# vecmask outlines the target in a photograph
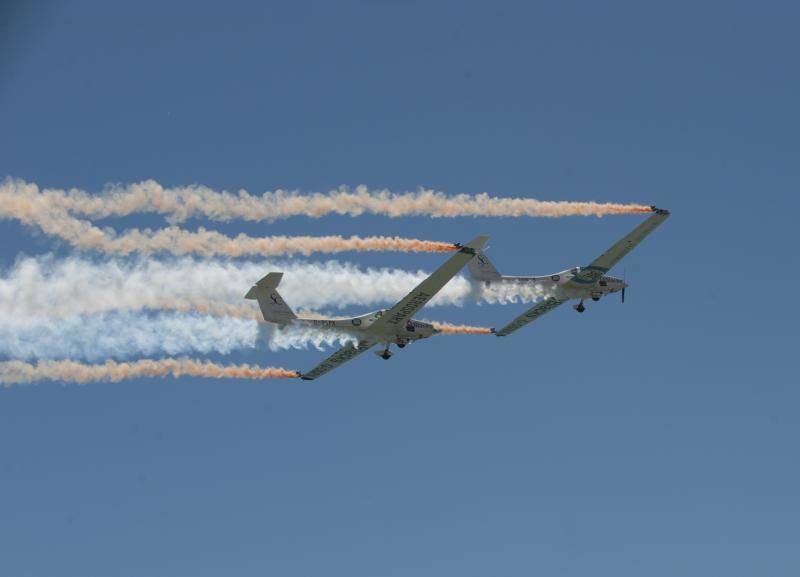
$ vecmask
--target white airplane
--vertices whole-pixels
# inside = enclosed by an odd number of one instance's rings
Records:
[[[420,309],[454,277],[468,262],[472,260],[488,240],[488,236],[479,236],[465,245],[456,245],[458,251],[391,309],[374,312],[356,317],[339,319],[299,318],[295,315],[276,290],[284,273],[271,272],[259,281],[250,289],[244,298],[257,300],[265,321],[282,325],[297,325],[348,333],[358,338],[358,345],[349,343],[337,351],[309,372],[298,374],[303,380],[311,380],[321,376],[379,343],[385,343],[383,351],[376,351],[377,355],[387,360],[392,356],[389,346],[393,343],[402,348],[412,341],[427,338],[438,332],[431,324],[415,320],[410,317]]]
[[[585,311],[584,300],[590,298],[595,302],[607,294],[621,292],[622,302],[624,302],[626,283],[622,280],[605,274],[656,228],[670,216],[669,211],[651,206],[653,214],[631,232],[587,266],[574,268],[546,276],[502,276],[484,254],[479,251],[475,259],[469,262],[469,270],[472,278],[485,283],[530,283],[543,287],[550,295],[500,329],[493,331],[497,336],[506,336],[571,299],[579,299],[579,303],[572,306],[579,314]]]

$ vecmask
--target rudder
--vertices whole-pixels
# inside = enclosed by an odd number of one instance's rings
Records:
[[[297,318],[291,309],[285,302],[276,289],[283,276],[283,272],[271,272],[256,283],[248,292],[245,296],[246,299],[250,299],[257,300],[263,316],[266,321],[282,324],[286,324]]]
[[[472,278],[479,281],[488,282],[499,280],[502,278],[500,274],[488,258],[482,251],[478,251],[475,257],[468,264],[468,269]]]

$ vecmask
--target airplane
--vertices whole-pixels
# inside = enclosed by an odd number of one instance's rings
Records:
[[[670,211],[651,206],[653,214],[586,267],[577,267],[546,276],[502,276],[482,251],[478,251],[475,259],[469,262],[468,269],[473,279],[489,284],[496,283],[530,283],[543,287],[550,295],[500,329],[493,331],[496,336],[507,336],[571,299],[579,299],[579,303],[572,307],[581,314],[586,310],[584,300],[590,298],[594,301],[599,301],[602,297],[612,293],[620,292],[624,303],[626,285],[625,280],[606,275],[607,272],[670,216]]]
[[[265,321],[283,326],[296,325],[345,332],[358,338],[357,345],[350,343],[338,350],[309,372],[297,374],[304,380],[311,380],[319,377],[366,351],[378,343],[385,343],[385,349],[374,353],[387,361],[391,356],[390,343],[402,348],[411,342],[429,337],[439,332],[430,324],[410,318],[436,294],[481,250],[488,240],[488,236],[479,236],[465,245],[455,244],[457,252],[392,308],[387,310],[381,310],[356,317],[339,319],[298,318],[276,290],[283,276],[283,272],[271,272],[256,283],[246,294],[244,298],[257,300]]]

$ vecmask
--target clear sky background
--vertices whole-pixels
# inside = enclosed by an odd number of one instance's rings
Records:
[[[318,381],[145,380],[83,386],[48,383],[0,391],[0,574],[11,576],[80,575],[483,576],[487,575],[788,576],[800,572],[800,479],[796,326],[798,171],[800,152],[799,9],[790,2],[185,2],[4,2],[0,15],[0,173],[49,186],[101,190],[104,184],[153,178],[165,185],[200,183],[218,189],[325,191],[342,184],[412,190],[420,185],[444,191],[573,200],[656,203],[674,215],[624,261],[631,287],[624,307],[613,296],[578,315],[565,306],[511,337],[441,337],[405,349],[387,363],[368,354]],[[490,234],[490,256],[506,274],[544,274],[587,263],[642,220],[640,216],[558,219],[294,218],[276,223],[212,224],[218,230],[254,234],[388,234],[454,241]],[[68,248],[14,222],[0,222],[0,263],[6,271],[20,255],[71,254]],[[471,306],[425,310],[425,317],[498,327],[524,310],[524,305]],[[316,351],[241,351],[224,360],[307,369],[325,355]],[[361,264],[432,270],[442,255],[338,255],[337,259]],[[111,221],[116,228],[160,224],[155,216]]]

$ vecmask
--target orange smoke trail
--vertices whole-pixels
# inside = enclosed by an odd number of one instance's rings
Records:
[[[121,187],[108,188],[104,194],[94,195],[78,190],[39,189],[37,185],[18,180],[8,179],[0,185],[0,205],[20,196],[30,202],[40,200],[54,209],[66,211],[92,218],[103,218],[143,212],[166,214],[173,224],[194,216],[201,216],[211,220],[228,221],[238,219],[254,221],[268,221],[296,216],[321,217],[330,214],[357,216],[367,213],[395,218],[409,216],[452,217],[475,216],[510,217],[554,217],[644,213],[651,212],[651,208],[645,205],[612,203],[560,201],[543,201],[531,198],[492,197],[486,193],[447,195],[437,191],[422,189],[416,192],[394,193],[387,190],[372,191],[361,185],[351,191],[343,187],[325,194],[318,193],[304,194],[279,190],[254,196],[243,190],[235,194],[220,192],[201,186],[166,188],[152,180]]]
[[[108,254],[128,255],[135,252],[146,254],[157,252],[166,252],[175,255],[197,254],[203,256],[222,256],[236,257],[256,255],[267,256],[322,253],[391,251],[404,252],[450,252],[457,248],[451,243],[396,237],[374,236],[370,237],[314,236],[287,236],[253,237],[243,234],[231,237],[201,228],[196,233],[175,227],[168,227],[157,231],[132,229],[118,236],[107,230],[102,237],[96,234],[83,235],[75,242],[71,242],[75,248],[100,250]]]
[[[196,312],[213,316],[227,316],[264,322],[261,312],[249,304],[237,305],[199,301],[170,299],[148,307],[152,309],[159,309],[174,310],[178,312]],[[492,334],[491,328],[466,325],[456,325],[451,323],[435,321],[425,321],[431,323],[440,334]],[[297,311],[298,318],[311,318],[331,320],[345,318],[339,316],[335,317],[312,311]]]
[[[215,363],[184,358],[155,360],[143,359],[127,363],[110,360],[102,364],[86,364],[73,361],[40,361],[35,364],[18,361],[10,361],[0,362],[0,382],[8,387],[14,384],[25,384],[45,380],[79,383],[102,381],[117,382],[123,380],[144,377],[161,377],[170,376],[177,378],[184,376],[215,378],[258,379],[287,378],[299,378],[299,373],[281,368],[268,367],[262,368],[245,364],[241,365],[220,365]]]
[[[169,300],[159,304],[157,308],[169,309],[181,312],[196,312],[213,316],[228,316],[265,322],[259,311],[248,304],[239,305],[183,300]],[[466,325],[456,325],[448,322],[426,321],[431,323],[440,334],[492,334],[491,328]],[[345,317],[334,317],[311,311],[298,311],[298,316],[302,318],[333,319],[340,319]]]
[[[132,229],[119,234],[109,228],[100,228],[87,221],[76,218],[55,204],[48,204],[43,196],[20,195],[0,196],[0,217],[14,218],[26,224],[38,226],[45,234],[62,239],[77,249],[86,250],[98,250],[104,253],[125,256],[135,253],[146,254],[164,252],[179,255],[195,254],[207,257],[220,255],[234,257],[254,255],[267,256],[302,254],[307,256],[313,253],[334,253],[350,251],[449,252],[457,248],[451,243],[387,236],[360,237],[324,236],[320,237],[296,236],[253,237],[243,234],[232,237],[202,228],[194,232],[171,226],[157,231]]]
[[[151,310],[173,310],[179,312],[195,312],[212,316],[227,316],[261,322],[265,322],[258,308],[249,303],[238,305],[195,300],[166,299],[162,302],[154,303],[146,307]],[[296,311],[298,318],[312,318],[330,320],[338,319],[343,317],[334,317],[311,311],[300,310]]]
[[[434,322],[431,323],[437,331],[443,334],[490,334],[493,332],[490,328],[465,325],[456,325],[444,322]]]
[[[251,303],[233,304],[190,298],[166,297],[162,299],[153,300],[140,307],[132,307],[132,310],[167,310],[182,313],[197,313],[210,316],[221,317],[225,316],[256,321],[261,323],[265,322],[259,309]],[[455,325],[450,323],[433,321],[425,321],[431,323],[441,334],[490,334],[492,329],[465,325]],[[333,316],[310,310],[295,310],[299,318],[309,318],[330,320],[345,319],[350,317]],[[71,308],[66,312],[70,314],[81,313],[82,311]]]
[[[173,310],[179,312],[195,312],[212,316],[228,316],[261,322],[265,322],[259,310],[248,303],[240,305],[210,302],[199,300],[177,299],[166,299],[162,302],[152,304],[146,307],[151,310]],[[466,325],[456,325],[448,322],[426,321],[431,323],[440,334],[492,334],[491,328]],[[312,311],[296,311],[299,318],[311,318],[331,320],[345,318],[340,316],[332,316]]]
[[[224,303],[175,299],[165,299],[161,302],[156,302],[144,307],[151,310],[171,310],[184,313],[189,312],[194,312],[211,316],[227,316],[238,318],[263,322],[263,319],[258,309],[249,304],[236,305]]]

